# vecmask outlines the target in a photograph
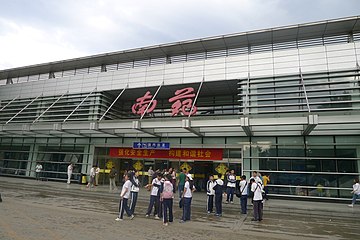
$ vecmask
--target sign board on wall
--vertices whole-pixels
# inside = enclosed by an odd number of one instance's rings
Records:
[[[223,149],[209,148],[202,148],[198,149],[192,148],[174,148],[170,150],[148,149],[119,148],[110,148],[110,157],[131,158],[146,158],[168,159],[191,160],[223,160]]]
[[[168,142],[133,142],[133,149],[156,149],[169,150],[170,148],[170,143]]]

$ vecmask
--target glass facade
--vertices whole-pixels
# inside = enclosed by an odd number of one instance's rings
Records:
[[[356,136],[351,137],[347,136],[306,136],[304,137],[273,137],[267,138],[255,137],[251,138],[250,144],[244,148],[244,162],[248,162],[243,171],[249,176],[252,171],[259,171],[270,175],[271,182],[270,187],[271,193],[277,195],[287,195],[317,197],[340,198],[350,197],[349,187],[352,186],[353,179],[359,176],[360,160],[360,137]]]

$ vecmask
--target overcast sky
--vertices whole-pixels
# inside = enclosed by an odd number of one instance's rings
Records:
[[[360,15],[360,0],[18,0],[17,0],[0,0],[0,69],[4,69],[90,55],[179,41],[260,29],[308,22],[336,18]]]

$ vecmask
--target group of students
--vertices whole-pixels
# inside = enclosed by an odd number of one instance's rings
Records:
[[[263,209],[263,203],[266,197],[264,188],[263,181],[258,173],[254,170],[252,177],[246,182],[246,175],[241,176],[241,179],[237,187],[236,182],[236,176],[233,169],[225,175],[226,185],[224,182],[221,178],[222,178],[222,174],[218,174],[216,180],[214,180],[214,176],[210,175],[207,184],[207,213],[209,214],[213,213],[214,200],[215,202],[215,216],[222,216],[222,201],[223,195],[226,195],[226,203],[233,203],[234,194],[240,198],[241,208],[241,214],[247,214],[247,205],[248,199],[250,196],[253,206],[254,212],[254,216],[252,221],[262,221]],[[269,176],[264,176],[265,181],[269,181]]]
[[[150,191],[150,202],[146,213],[146,217],[149,217],[153,211],[154,219],[163,219],[163,224],[166,226],[173,221],[173,202],[175,190],[174,186],[173,177],[170,171],[165,173],[155,172],[151,181],[144,187]],[[124,174],[124,183],[120,194],[119,215],[115,220],[118,221],[123,221],[124,211],[130,219],[134,219],[134,213],[136,205],[138,193],[140,189],[140,183],[138,178],[139,174],[138,171],[129,171]],[[187,173],[185,168],[180,175],[178,184],[179,188],[183,185],[183,189],[179,193],[180,198],[179,205],[183,210],[182,219],[181,217],[180,224],[190,220],[191,216],[191,208],[192,194],[195,190],[192,175]],[[182,184],[181,178],[184,178],[184,184]],[[131,201],[130,206],[128,202],[131,197]]]

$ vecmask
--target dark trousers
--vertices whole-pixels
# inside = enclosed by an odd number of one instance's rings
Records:
[[[268,196],[269,189],[268,191],[268,186],[265,186],[264,189],[265,193],[264,196],[267,201],[269,199]]]
[[[137,201],[138,196],[138,192],[131,192],[131,199],[130,208],[132,213],[134,213]]]
[[[222,193],[218,194],[215,194],[215,202],[216,214],[222,214]]]
[[[40,180],[41,174],[41,172],[37,172],[35,173],[36,179],[36,180]]]
[[[170,199],[163,199],[163,222],[165,223],[169,222],[173,222],[173,209],[172,211],[173,204],[173,200],[172,198]],[[167,214],[167,213],[169,212],[169,218]]]
[[[191,204],[192,198],[185,198],[184,196],[183,201],[183,214],[181,219],[184,221],[190,220],[191,212]]]
[[[151,195],[150,197],[150,201],[147,212],[147,215],[150,215],[152,211],[152,209],[155,205],[154,215],[155,215],[158,213],[159,207],[159,203],[160,201],[159,196],[155,196]]]
[[[254,219],[258,221],[261,221],[263,216],[263,205],[262,200],[254,200],[253,203]]]
[[[213,205],[214,199],[214,195],[207,195],[207,211],[209,212],[213,212]]]
[[[229,202],[229,201],[233,202],[233,200],[235,189],[234,187],[227,187],[227,200],[225,201]]]
[[[126,198],[124,198],[120,200],[119,209],[119,218],[122,219],[123,219],[124,209],[129,217],[133,214],[132,213],[128,205],[128,199]]]
[[[180,183],[178,187],[179,195],[179,208],[182,208],[182,196],[184,189],[184,185],[180,185]]]
[[[247,200],[248,196],[246,195],[242,195],[240,199],[241,206],[241,210],[242,214],[246,214],[247,212]]]

